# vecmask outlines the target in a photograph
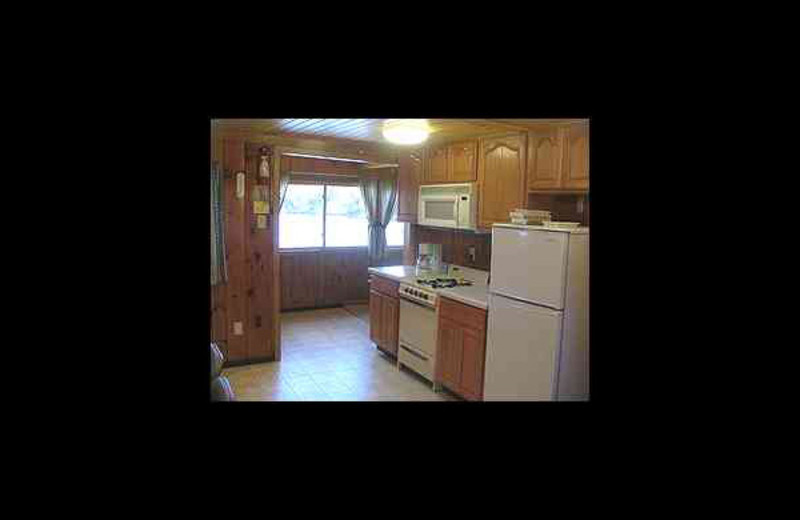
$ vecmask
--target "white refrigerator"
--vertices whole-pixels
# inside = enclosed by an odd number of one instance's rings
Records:
[[[584,227],[571,230],[556,230],[542,227],[495,223],[492,230],[492,248],[490,272],[487,342],[484,381],[484,401],[553,401],[589,399],[589,229]]]

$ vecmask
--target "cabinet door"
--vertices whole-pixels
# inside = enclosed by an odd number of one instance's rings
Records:
[[[550,126],[528,132],[528,189],[537,190],[559,189],[562,185],[562,181],[566,149],[564,145],[568,127]]]
[[[483,139],[480,144],[479,165],[479,219],[481,227],[491,227],[492,222],[509,222],[509,212],[515,208],[525,208],[525,196],[526,192],[525,179],[525,134],[513,134],[507,136]]]
[[[454,143],[449,146],[449,179],[453,182],[471,182],[477,180],[477,141],[466,141],[464,142]]]
[[[382,324],[383,310],[382,302],[384,298],[381,294],[374,290],[370,290],[369,301],[370,329],[370,340],[375,344],[380,346],[382,342],[383,330]]]
[[[408,222],[415,223],[417,219],[418,210],[417,212],[418,188],[421,180],[422,168],[422,155],[421,150],[413,150],[407,153],[402,153],[399,158],[398,201],[398,211],[397,220],[403,222]]]
[[[437,380],[455,392],[460,392],[462,365],[461,327],[458,324],[450,320],[439,317],[439,324],[437,348],[436,367]]]
[[[448,181],[448,147],[444,145],[436,147],[432,147],[428,149],[427,158],[427,166],[425,180],[426,183],[440,183]]]
[[[462,328],[461,333],[462,362],[461,373],[461,386],[460,390],[463,397],[472,400],[482,400],[485,351],[485,331],[468,328]]]
[[[382,300],[382,346],[384,350],[396,356],[398,349],[399,310],[399,301],[395,298],[383,297]]]
[[[566,174],[562,184],[564,189],[588,190],[589,186],[589,128],[588,123],[579,123],[570,125],[569,130],[569,142],[568,165],[566,169]]]

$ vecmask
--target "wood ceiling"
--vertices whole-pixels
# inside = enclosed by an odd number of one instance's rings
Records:
[[[286,134],[316,136],[388,144],[382,134],[382,126],[385,119],[218,119],[214,121],[219,131],[226,132],[237,132],[256,133],[264,135],[275,135]],[[432,131],[429,139],[435,141],[450,140],[475,137],[493,133],[524,130],[538,123],[568,120],[542,119],[427,119]]]

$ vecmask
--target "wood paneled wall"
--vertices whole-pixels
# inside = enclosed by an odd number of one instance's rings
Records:
[[[281,255],[277,254],[278,215],[273,215],[266,230],[251,229],[254,219],[250,198],[256,174],[258,148],[265,145],[273,147],[272,194],[278,194],[279,171],[282,154],[288,152],[305,153],[364,160],[380,163],[395,162],[398,154],[394,148],[381,145],[326,138],[310,139],[306,136],[268,135],[251,131],[230,131],[220,128],[212,121],[210,134],[211,142],[211,157],[228,176],[223,179],[225,206],[228,282],[211,288],[211,339],[220,343],[228,362],[234,363],[262,359],[280,359],[280,319],[281,295],[279,274]],[[312,161],[312,169],[316,172],[318,165],[330,173],[351,173],[352,166],[342,163],[331,165],[329,161]],[[246,199],[235,199],[235,172],[244,170],[247,174]],[[238,321],[242,322],[243,335],[233,335],[233,324]],[[335,295],[337,280],[328,291]],[[362,279],[366,285],[367,273],[364,267]],[[401,255],[394,254],[399,265]]]
[[[281,310],[287,310],[333,306],[347,303],[366,302],[369,296],[368,277],[368,256],[366,248],[323,250],[280,252]],[[398,265],[402,263],[402,250],[392,250],[380,265]]]
[[[276,301],[274,291],[273,227],[275,222],[269,220],[267,229],[258,229],[252,209],[251,193],[255,184],[261,182],[257,176],[258,160],[258,147],[239,139],[225,139],[212,144],[212,159],[220,161],[223,174],[226,242],[226,254],[228,274],[227,283],[212,287],[212,321],[211,340],[219,342],[228,363],[276,359],[279,355],[277,324],[275,319]],[[244,170],[246,177],[245,196],[239,200],[235,195],[236,173]],[[271,192],[275,189],[275,177],[276,165],[273,165]],[[242,334],[234,334],[236,322],[241,322]]]
[[[356,176],[359,172],[360,163],[353,162],[311,158],[282,155],[281,160],[284,171],[299,173],[311,173],[334,176],[339,175]]]
[[[443,262],[484,270],[490,270],[491,244],[491,234],[475,233],[471,232],[421,226],[409,223],[410,229],[404,256],[404,263],[408,265],[415,265],[419,243],[436,243],[442,245]],[[475,257],[474,261],[469,257],[469,247],[475,247]]]

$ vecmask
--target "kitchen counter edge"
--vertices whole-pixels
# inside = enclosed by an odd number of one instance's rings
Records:
[[[475,286],[465,287],[460,287],[456,290],[448,289],[441,289],[438,291],[439,295],[464,304],[484,310],[488,310],[488,286],[480,284]],[[379,276],[398,282],[413,282],[416,277],[414,266],[390,266],[386,267],[368,267],[368,273]]]

